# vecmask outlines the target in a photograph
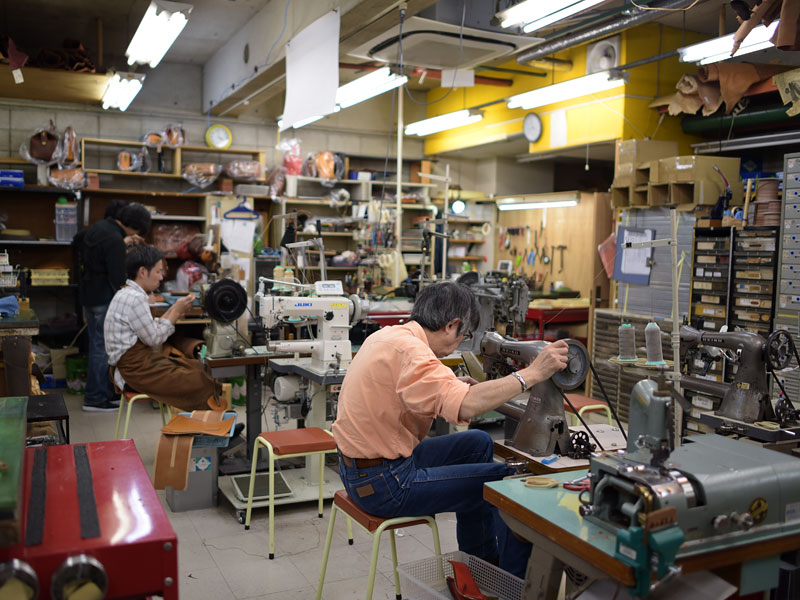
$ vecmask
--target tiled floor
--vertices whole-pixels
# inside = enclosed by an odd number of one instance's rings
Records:
[[[236,519],[234,510],[221,494],[218,508],[172,513],[166,503],[162,491],[159,496],[178,536],[180,598],[191,600],[305,600],[315,598],[330,509],[327,501],[323,519],[317,518],[316,502],[275,507],[276,557],[268,561],[267,508],[254,511],[250,530],[246,532]],[[366,589],[371,547],[371,537],[354,526],[354,546],[347,545],[345,519],[338,518],[323,593],[324,600],[363,599]],[[65,389],[64,397],[70,413],[71,442],[78,443],[113,439],[116,413],[86,413],[81,410],[82,396],[68,394]],[[134,440],[146,468],[151,475],[161,420],[159,412],[146,403],[134,405],[129,434]],[[401,564],[434,555],[430,529],[419,526],[400,530],[397,539],[398,559]],[[374,595],[375,600],[393,600],[395,596],[388,539],[385,535],[381,545]],[[437,516],[443,553],[456,550],[455,516],[451,513]],[[239,407],[240,421],[244,419],[243,407]]]

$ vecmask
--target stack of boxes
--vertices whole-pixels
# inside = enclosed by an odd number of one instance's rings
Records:
[[[55,217],[56,241],[71,241],[77,232],[78,226],[78,216],[77,203],[63,202],[60,200],[55,206]]]
[[[725,191],[725,185],[722,175],[728,182],[732,191],[731,204],[742,204],[744,194],[739,172],[739,158],[697,156],[677,156],[678,147],[676,142],[644,140],[619,140],[616,147],[615,164],[615,178],[611,188],[613,208],[642,208],[672,205],[714,206]]]
[[[0,170],[0,186],[9,187],[17,187],[21,188],[24,187],[24,176],[22,170]]]

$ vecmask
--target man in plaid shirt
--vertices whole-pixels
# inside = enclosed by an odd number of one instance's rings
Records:
[[[154,399],[186,411],[219,408],[214,398],[221,393],[221,386],[214,381],[196,360],[162,351],[160,347],[175,332],[175,323],[191,309],[194,299],[193,293],[183,296],[158,319],[151,315],[148,294],[157,290],[164,275],[163,254],[153,246],[141,246],[131,250],[126,257],[126,272],[128,279],[125,286],[116,293],[109,306],[104,325],[105,346],[117,385],[121,388],[127,384],[134,391],[147,394]]]

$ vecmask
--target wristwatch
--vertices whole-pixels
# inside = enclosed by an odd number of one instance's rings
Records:
[[[520,383],[522,387],[522,392],[526,391],[528,386],[527,385],[523,377],[517,372],[512,372],[511,375],[515,377]]]

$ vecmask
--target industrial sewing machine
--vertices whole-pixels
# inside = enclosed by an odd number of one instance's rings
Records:
[[[589,369],[589,358],[585,346],[576,340],[568,339],[569,351],[568,366],[562,371],[557,373],[550,379],[533,386],[524,409],[514,403],[507,403],[497,410],[517,420],[519,424],[511,440],[506,440],[507,445],[533,456],[548,456],[554,453],[565,455],[587,455],[591,448],[586,432],[578,432],[570,435],[564,409],[564,390],[572,390],[583,384]],[[488,378],[492,379],[505,376],[522,366],[531,363],[549,343],[544,341],[518,341],[501,335],[493,330],[483,335],[480,342],[480,351],[483,361],[483,368]]]
[[[723,398],[714,415],[706,413],[701,415],[701,421],[715,427],[720,427],[764,441],[787,439],[797,422],[798,413],[785,396],[773,407],[770,396],[769,375],[787,367],[796,352],[791,336],[785,330],[777,330],[766,339],[757,334],[745,331],[729,332],[702,332],[686,325],[680,328],[681,356],[684,361],[690,353],[698,353],[707,366],[724,355],[731,366],[736,365],[734,381],[730,384],[717,382],[695,377],[682,377],[681,384],[683,389]],[[784,430],[753,425],[762,422],[777,422]]]
[[[673,449],[674,402],[687,402],[662,378],[659,383],[645,379],[636,384],[631,394],[628,445],[625,452],[602,452],[590,457],[590,488],[588,501],[581,496],[580,515],[617,534],[616,558],[635,568],[637,585],[633,591],[637,596],[646,596],[651,588],[651,571],[655,569],[657,580],[664,580],[679,571],[674,565],[678,554],[757,540],[800,529],[797,512],[800,500],[800,471],[796,458],[751,444],[712,434],[688,437],[682,446]]]
[[[256,298],[259,317],[263,320],[266,328],[271,329],[287,319],[296,318],[312,320],[317,327],[316,339],[277,341],[269,341],[268,348],[273,351],[287,352],[311,353],[311,368],[323,372],[329,369],[344,370],[352,360],[351,344],[349,338],[349,332],[351,325],[366,316],[367,312],[364,301],[357,296],[343,297],[341,282],[316,282],[316,290],[319,296],[273,296],[265,294],[261,277]]]
[[[201,292],[201,302],[212,322],[203,330],[203,337],[206,342],[207,351],[206,356],[210,358],[218,358],[243,355],[246,344],[246,338],[236,328],[235,321],[247,310],[247,295],[242,285],[231,279],[223,278],[202,287]]]

